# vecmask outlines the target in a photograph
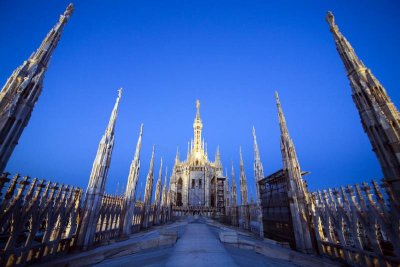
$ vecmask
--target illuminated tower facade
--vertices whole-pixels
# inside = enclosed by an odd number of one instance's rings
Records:
[[[203,125],[200,114],[200,103],[197,99],[196,104],[196,114],[193,125],[194,135],[193,140],[189,143],[187,157],[184,161],[180,161],[178,152],[177,154],[171,177],[171,186],[170,184],[172,206],[177,207],[197,209],[195,207],[206,207],[210,210],[224,207],[225,193],[225,186],[226,178],[223,174],[223,168],[219,149],[217,149],[214,162],[211,162],[208,158],[206,145],[202,136]]]

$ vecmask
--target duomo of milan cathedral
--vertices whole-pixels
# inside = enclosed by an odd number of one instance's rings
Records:
[[[86,190],[74,186],[64,185],[17,174],[13,176],[6,172],[6,166],[42,92],[42,85],[50,59],[75,8],[70,4],[36,51],[13,72],[0,92],[0,219],[0,266],[9,266],[48,262],[59,256],[88,251],[111,242],[129,239],[131,235],[145,229],[162,225],[186,216],[195,214],[211,218],[221,223],[246,230],[260,237],[285,244],[293,250],[306,254],[322,255],[342,263],[355,266],[400,266],[400,114],[385,89],[358,57],[353,48],[338,28],[332,13],[328,12],[326,19],[350,83],[353,101],[359,114],[362,126],[371,143],[373,151],[378,159],[384,176],[383,180],[314,192],[309,192],[302,177],[307,174],[300,166],[278,94],[275,95],[281,136],[282,169],[268,175],[264,174],[255,131],[253,127],[254,157],[255,201],[248,201],[248,186],[241,151],[239,182],[237,186],[233,167],[229,178],[223,171],[219,147],[213,160],[209,159],[207,146],[202,136],[203,123],[200,114],[200,101],[196,101],[196,111],[193,125],[194,135],[188,146],[186,159],[182,160],[178,151],[171,174],[163,173],[162,164],[158,172],[154,170],[154,147],[148,171],[143,199],[138,199],[137,190],[143,129],[142,124],[127,180],[125,192],[121,195],[105,195],[105,186],[114,144],[116,124],[122,93],[120,89],[107,126],[99,144]],[[169,242],[167,237],[163,242]]]

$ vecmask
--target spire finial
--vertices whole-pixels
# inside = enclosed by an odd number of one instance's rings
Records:
[[[242,152],[241,145],[239,149],[240,151],[239,150],[240,154],[240,165],[243,165],[243,161]]]
[[[257,146],[257,142],[256,133],[255,127],[253,125],[252,131],[253,137],[254,145]]]
[[[351,45],[339,30],[338,26],[336,25],[334,15],[329,11],[326,16],[326,20],[329,25],[330,31],[333,35],[335,41],[336,47],[343,62],[345,68],[348,75],[354,71],[358,71],[358,70],[366,68],[362,61],[359,59]]]
[[[165,171],[164,186],[168,185],[167,184],[168,172],[168,166],[166,166]]]
[[[335,19],[333,13],[330,11],[328,11],[326,16],[326,20],[332,29],[333,28],[336,26],[335,21]]]
[[[196,119],[200,119],[200,102],[197,98],[196,103]]]
[[[140,153],[142,141],[142,138],[144,125],[142,122],[140,129],[140,132],[136,147],[134,158],[134,160],[137,167],[139,163],[139,161]]]
[[[141,123],[140,132],[140,136],[142,136],[143,135],[143,131],[144,125],[145,124]]]
[[[74,10],[74,6],[73,3],[70,3],[67,7],[64,13],[64,16],[68,17],[71,16]]]
[[[197,98],[196,103],[196,108],[199,113],[200,107],[200,102]]]
[[[118,91],[118,96],[115,103],[109,122],[109,123],[106,130],[106,134],[109,135],[113,133],[115,127],[115,123],[117,118],[119,105],[120,100],[122,96],[122,90],[121,87]]]
[[[154,163],[155,147],[154,143],[152,147],[152,152],[150,166],[150,170],[153,174]]]
[[[63,23],[62,24],[68,21],[68,20],[73,13],[74,9],[74,6],[71,2],[67,7],[63,14],[61,16],[60,14],[59,23]]]
[[[161,182],[162,176],[162,171],[163,159],[161,156],[160,164],[159,173],[158,180],[160,180]]]
[[[175,163],[178,163],[179,161],[179,148],[177,145],[176,155],[175,159]]]
[[[275,91],[275,96],[277,105],[278,104],[280,104],[279,95],[277,91]]]
[[[260,156],[259,149],[258,147],[256,133],[254,125],[252,131],[253,132],[253,136],[254,148],[254,153],[255,161],[258,162],[260,161]]]
[[[278,92],[276,90],[275,92],[276,102],[278,111],[278,115],[279,121],[281,132],[282,135],[286,133],[288,133],[285,117],[282,110],[281,104],[279,98]]]

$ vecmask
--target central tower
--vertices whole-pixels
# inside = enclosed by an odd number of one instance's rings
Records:
[[[196,114],[193,125],[194,134],[193,138],[188,144],[188,148],[186,160],[181,161],[179,157],[179,151],[177,153],[171,179],[171,203],[176,211],[181,210],[201,211],[205,212],[218,211],[223,212],[226,205],[224,201],[227,193],[225,190],[226,177],[223,176],[219,150],[217,150],[214,162],[210,161],[208,158],[207,146],[202,138],[202,130],[203,126],[200,114],[200,101],[196,100]]]
[[[193,126],[194,130],[194,151],[195,153],[199,153],[203,152],[204,155],[204,151],[202,148],[201,143],[202,141],[201,137],[202,129],[203,125],[200,116],[200,101],[198,100],[196,100],[196,115]]]

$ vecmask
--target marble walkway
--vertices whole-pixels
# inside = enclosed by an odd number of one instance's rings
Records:
[[[179,226],[174,228],[178,233],[178,240],[174,246],[160,249],[153,249],[129,255],[105,260],[93,266],[100,267],[129,266],[156,266],[179,267],[183,266],[192,267],[205,266],[209,267],[216,266],[245,266],[268,266],[272,267],[315,266],[306,264],[297,264],[292,261],[283,259],[279,259],[272,257],[268,257],[250,250],[242,249],[225,245],[219,239],[219,234],[222,230],[218,227],[210,225],[210,220],[206,218],[192,218],[185,219]],[[322,267],[322,264],[317,267]]]
[[[263,240],[247,232],[234,227],[223,225],[209,218],[190,216],[165,225],[153,227],[145,231],[134,234],[125,240],[121,240],[86,251],[63,256],[36,266],[50,267],[55,266],[77,267],[92,266],[103,267],[126,266],[193,267],[204,266],[208,267],[217,266],[238,266],[245,267],[249,266],[286,267],[300,266],[309,267],[337,267],[341,264],[313,255],[308,255],[297,252],[284,247],[275,241],[265,239]]]
[[[235,262],[225,249],[223,245],[211,232],[206,224],[200,223],[189,223],[186,228],[183,236],[178,241],[174,248],[171,257],[167,260],[166,266],[170,267],[174,266],[178,267],[191,266],[189,267],[212,266],[237,266]]]

